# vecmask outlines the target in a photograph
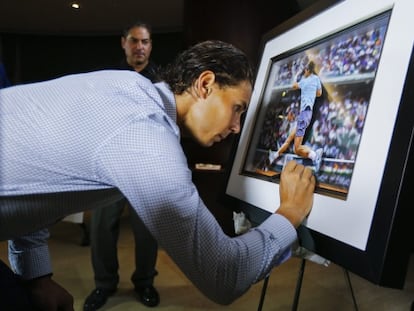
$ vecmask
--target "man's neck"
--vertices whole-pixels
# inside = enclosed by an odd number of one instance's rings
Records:
[[[140,72],[148,65],[148,61],[145,63],[139,64],[135,64],[131,67],[133,67],[135,71]]]

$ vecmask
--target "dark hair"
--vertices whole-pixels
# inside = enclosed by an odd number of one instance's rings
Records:
[[[307,66],[306,68],[310,71],[308,72],[310,72],[314,74],[316,74],[315,69],[315,63],[312,61],[310,61]]]
[[[148,24],[142,21],[140,21],[138,20],[124,28],[123,33],[123,37],[127,37],[131,29],[134,28],[139,27],[146,28],[151,38],[152,36],[152,29],[151,25]]]
[[[231,44],[216,40],[212,40],[199,43],[180,53],[173,62],[167,65],[165,69],[161,73],[161,79],[167,83],[175,94],[181,94],[185,91],[190,88],[193,83],[203,71],[209,70],[215,73],[217,83],[221,87],[238,85],[241,81],[249,81],[253,86],[253,69],[246,55],[240,50]]]

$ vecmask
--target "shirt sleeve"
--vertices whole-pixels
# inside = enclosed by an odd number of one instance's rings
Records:
[[[178,139],[166,126],[159,127],[155,122],[144,123],[133,126],[102,148],[97,167],[100,177],[104,182],[116,186],[127,198],[133,208],[160,244],[183,272],[201,292],[214,302],[221,304],[229,304],[246,292],[253,284],[262,279],[276,266],[289,258],[291,245],[296,239],[296,231],[287,219],[280,215],[272,214],[264,223],[237,237],[230,237],[226,235],[214,217],[201,199],[193,182],[190,170]]]
[[[33,233],[8,241],[9,262],[13,271],[24,279],[28,280],[47,275],[52,273],[51,263],[47,241],[50,235],[48,229],[43,229]]]

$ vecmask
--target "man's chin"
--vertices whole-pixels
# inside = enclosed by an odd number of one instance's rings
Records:
[[[218,136],[215,136],[211,139],[209,141],[202,143],[204,142],[200,142],[200,144],[204,145],[205,147],[209,147],[217,143],[218,143],[222,142],[224,138],[223,137],[216,135]]]
[[[205,141],[197,140],[198,143],[203,147],[212,147],[210,146],[214,145],[215,141],[213,140]]]
[[[181,132],[182,137],[186,137],[189,138],[194,141],[198,144],[203,147],[210,147],[216,142],[214,138],[207,141],[203,140],[190,132],[182,129],[182,134]]]
[[[215,143],[214,140],[205,141],[198,139],[197,138],[193,137],[197,143],[203,147],[210,147]]]
[[[145,59],[141,58],[135,58],[134,60],[134,64],[137,66],[139,66],[145,64]]]

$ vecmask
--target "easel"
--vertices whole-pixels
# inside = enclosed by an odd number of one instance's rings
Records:
[[[292,311],[297,311],[299,300],[302,284],[306,263],[306,259],[302,259],[301,264],[299,270],[297,282],[295,292],[294,298],[292,306]],[[355,311],[358,311],[358,308],[353,289],[348,270],[344,269],[343,269],[346,281],[350,290],[351,295]],[[264,279],[264,283],[263,285],[260,299],[258,309],[258,311],[262,311],[263,304],[269,279],[269,275]]]

